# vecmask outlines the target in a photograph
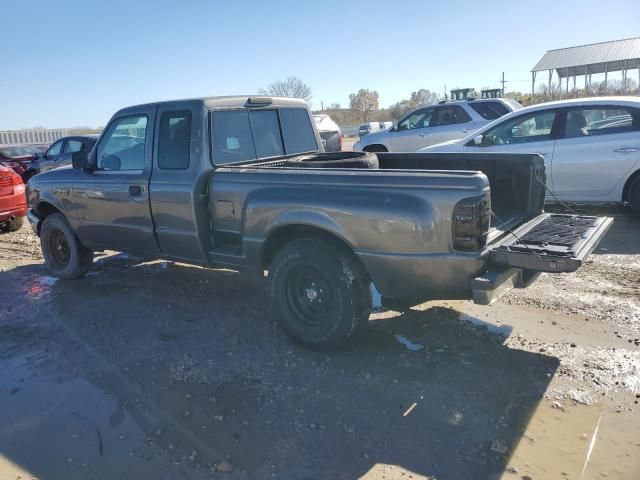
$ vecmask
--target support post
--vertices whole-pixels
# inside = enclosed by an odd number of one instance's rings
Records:
[[[532,98],[535,92],[535,87],[536,73],[534,70],[532,73],[532,78],[531,93]],[[640,73],[640,68],[639,71]]]
[[[623,63],[623,80],[622,93],[625,94],[626,94],[627,79],[627,60],[625,59]]]
[[[551,87],[553,71],[551,68],[549,71],[548,86],[548,90],[547,94],[549,97],[550,100],[552,98],[551,93]]]
[[[605,63],[605,70],[604,91],[604,95],[606,95],[607,94],[608,86],[607,87],[608,79],[608,63]]]

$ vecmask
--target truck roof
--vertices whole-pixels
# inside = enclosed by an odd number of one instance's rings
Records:
[[[228,108],[242,108],[252,104],[255,106],[264,106],[268,105],[279,106],[300,106],[309,107],[303,99],[259,95],[255,95],[243,95],[223,96],[201,97],[153,102],[125,107],[119,112],[132,108],[136,108],[142,106],[146,106],[176,104],[184,104],[185,102],[200,103],[207,109]]]

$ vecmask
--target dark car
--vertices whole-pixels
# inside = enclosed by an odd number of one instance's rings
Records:
[[[32,163],[26,173],[26,180],[39,173],[67,165],[71,165],[71,154],[79,151],[86,150],[88,154],[92,149],[100,135],[77,135],[75,136],[63,137],[55,142],[46,150],[45,154]]]
[[[4,166],[10,168],[16,172],[24,181],[28,180],[27,173],[31,167],[32,163],[38,158],[42,156],[42,151],[36,147],[28,145],[0,145],[0,166]]]

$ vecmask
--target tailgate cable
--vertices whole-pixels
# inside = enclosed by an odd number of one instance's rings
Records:
[[[562,206],[574,215],[576,216],[580,216],[580,214],[571,208],[566,204],[557,198],[557,197],[551,189],[549,189],[545,182],[538,176],[536,176],[536,181],[540,183],[551,196]]]
[[[537,252],[532,249],[508,226],[506,222],[503,221],[497,216],[493,210],[490,210],[491,215],[499,222],[501,227],[504,227],[506,231],[515,237],[517,241],[525,247],[529,252],[535,256],[540,260],[543,260],[541,256]]]

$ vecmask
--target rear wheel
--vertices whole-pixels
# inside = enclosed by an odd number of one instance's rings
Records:
[[[325,349],[338,347],[348,340],[356,330],[367,322],[371,309],[370,283],[366,273],[353,253],[343,245],[330,237],[314,236],[292,241],[280,250],[270,266],[268,280],[268,292],[271,309],[280,327],[293,339],[309,347]]]
[[[640,215],[640,177],[639,175],[630,186],[628,200],[633,212]]]
[[[93,252],[82,245],[63,215],[59,213],[55,213],[46,217],[41,228],[40,234],[41,248],[46,265],[55,276],[65,279],[73,279],[83,276],[91,267],[93,260]]]
[[[24,222],[24,217],[16,217],[15,219],[7,222],[4,226],[0,227],[0,231],[5,232],[13,232],[19,230],[22,226]]]

